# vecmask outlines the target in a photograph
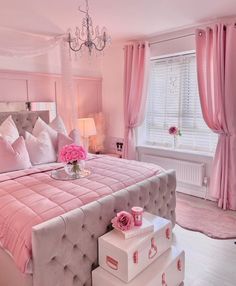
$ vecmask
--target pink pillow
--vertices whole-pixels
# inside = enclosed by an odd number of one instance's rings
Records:
[[[17,128],[12,118],[12,116],[8,116],[6,120],[0,125],[0,136],[4,137],[6,140],[12,144],[15,140],[19,138],[19,133]]]
[[[61,133],[65,135],[67,135],[67,131],[64,123],[62,118],[58,115],[54,118],[54,120],[48,125],[52,128],[59,133]]]
[[[81,145],[80,140],[81,142],[80,137],[80,132],[76,129],[74,129],[70,132],[69,137],[72,138],[74,144]]]
[[[24,169],[30,168],[31,164],[30,160],[23,137],[20,137],[12,144],[2,137],[0,137],[0,159],[1,157],[0,164],[0,173],[9,172]]]
[[[57,161],[60,162],[61,162],[60,158],[59,157],[60,152],[62,148],[66,145],[75,144],[80,145],[80,135],[78,130],[75,129],[70,132],[69,136],[67,136],[61,133],[58,133],[58,157]]]
[[[50,137],[54,147],[56,150],[57,144],[57,131],[55,130],[46,123],[39,117],[37,120],[32,132],[32,135],[36,137],[42,132],[45,131],[49,134]]]
[[[26,137],[26,141],[25,139],[27,149],[30,157],[30,159],[33,165],[48,163],[52,162],[56,162],[56,153],[52,142],[50,136],[47,131],[43,131],[36,137],[29,133],[27,131],[25,135]]]

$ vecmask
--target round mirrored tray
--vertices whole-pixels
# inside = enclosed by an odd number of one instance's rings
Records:
[[[51,172],[51,176],[53,179],[60,180],[64,181],[73,180],[86,177],[90,175],[92,171],[85,169],[76,174],[70,175],[67,174],[64,169],[57,169],[59,170],[54,170]]]

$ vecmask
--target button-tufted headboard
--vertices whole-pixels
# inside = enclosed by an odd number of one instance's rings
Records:
[[[25,131],[32,132],[34,126],[38,117],[39,117],[47,123],[49,123],[49,111],[21,111],[19,112],[0,112],[0,124],[10,115],[11,115],[18,129],[20,135],[24,136],[25,135]]]

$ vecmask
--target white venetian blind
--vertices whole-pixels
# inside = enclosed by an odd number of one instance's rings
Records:
[[[197,84],[196,61],[195,53],[180,55],[151,60],[151,70],[149,84],[148,99],[146,115],[144,125],[142,128],[142,139],[146,145],[157,145],[167,147],[173,146],[173,137],[168,132],[169,126],[178,126],[183,134],[177,140],[177,148],[181,149],[214,152],[217,141],[217,135],[208,128],[204,121],[201,110]]]

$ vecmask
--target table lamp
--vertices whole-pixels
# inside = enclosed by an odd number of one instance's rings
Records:
[[[81,135],[83,143],[83,145],[86,151],[88,152],[88,148],[89,136],[96,135],[96,130],[95,123],[93,118],[82,118],[78,119],[80,135]]]

